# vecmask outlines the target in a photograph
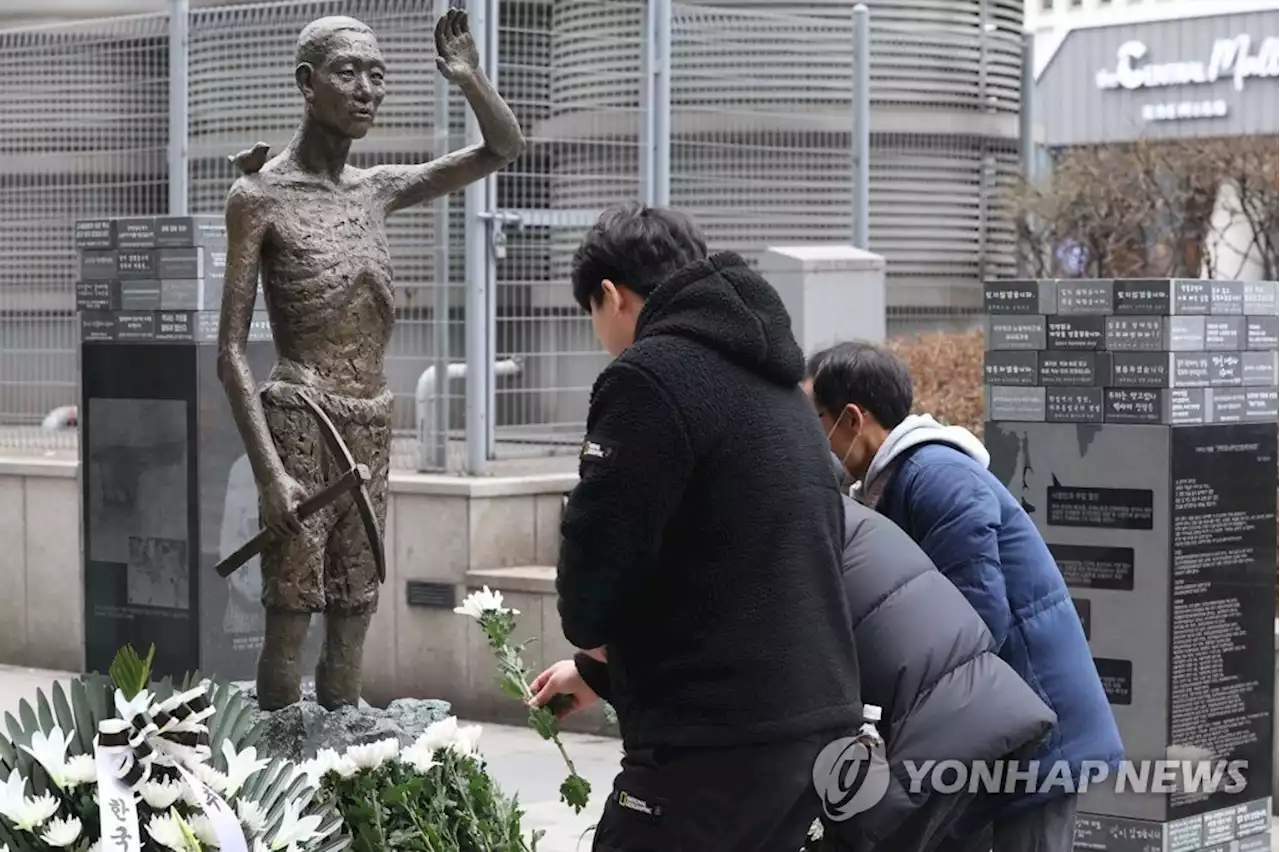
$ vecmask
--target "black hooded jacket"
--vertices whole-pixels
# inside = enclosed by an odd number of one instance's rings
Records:
[[[861,721],[858,667],[840,575],[844,528],[842,497],[831,475],[829,445],[802,389],[804,360],[777,292],[734,253],[719,253],[680,271],[652,291],[638,319],[635,342],[600,374],[593,389],[580,463],[580,479],[565,507],[557,582],[561,623],[565,637],[581,650],[607,646],[608,669],[577,655],[584,678],[613,702],[626,748],[660,746],[726,746],[788,739],[839,728],[854,730]]]

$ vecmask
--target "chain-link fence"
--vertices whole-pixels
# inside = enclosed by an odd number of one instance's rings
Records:
[[[854,233],[853,0],[452,0],[472,10],[473,32],[498,85],[529,139],[525,155],[486,184],[483,205],[468,207],[463,194],[397,214],[387,225],[396,274],[397,324],[387,363],[395,397],[398,467],[462,470],[466,443],[483,442],[483,458],[564,455],[579,443],[592,381],[606,361],[568,287],[572,251],[604,206],[634,197],[684,208],[704,227],[712,248],[734,250],[753,260],[770,246],[849,241]],[[0,417],[0,450],[20,446],[74,448],[74,429],[47,434],[38,425],[51,410],[76,400],[73,222],[78,217],[159,214],[167,210],[168,70],[167,17],[160,15],[0,33],[0,61],[10,74],[0,102],[15,119],[0,131]],[[1016,0],[900,0],[874,6],[871,26],[870,248],[888,258],[890,331],[950,322],[977,308],[980,279],[1006,274],[1013,262],[1012,221],[1001,191],[1016,175],[1020,5]],[[353,146],[352,165],[423,161],[468,142],[465,98],[435,72],[432,27],[445,4],[432,0],[284,0],[195,10],[189,17],[187,108],[188,194],[191,213],[218,213],[236,172],[227,157],[264,140],[277,152],[290,141],[304,106],[291,74],[297,35],[307,22],[327,14],[353,15],[373,27],[389,63],[388,93],[374,132]],[[474,410],[484,412],[484,430],[467,432],[468,334],[483,335],[489,363]],[[485,316],[466,323],[467,286],[484,288]],[[437,112],[448,112],[447,128],[437,128]]]

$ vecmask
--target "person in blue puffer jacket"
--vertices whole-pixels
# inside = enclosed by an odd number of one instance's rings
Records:
[[[1057,715],[1057,723],[1031,759],[1037,763],[1040,783],[1029,789],[980,797],[940,850],[1069,852],[1072,847],[1077,795],[1084,763],[1105,763],[1114,774],[1123,756],[1122,743],[1077,613],[1052,554],[1024,509],[987,467],[990,458],[981,442],[964,428],[941,425],[928,415],[910,415],[915,391],[907,366],[885,348],[862,342],[846,342],[831,347],[809,358],[805,384],[833,451],[854,483],[851,495],[901,526],[963,594],[987,625],[1003,658]],[[1070,766],[1070,785],[1053,768],[1058,761]]]

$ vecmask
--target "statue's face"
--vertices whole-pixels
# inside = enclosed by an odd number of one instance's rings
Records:
[[[355,31],[342,31],[331,38],[324,63],[311,74],[307,95],[312,118],[331,130],[345,137],[355,139],[364,137],[372,126],[378,109],[385,95],[385,67],[381,53],[373,34]]]

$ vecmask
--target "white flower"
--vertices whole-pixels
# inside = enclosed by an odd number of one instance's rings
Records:
[[[66,772],[66,750],[74,736],[74,730],[64,736],[60,726],[55,725],[48,734],[38,730],[33,734],[30,746],[22,745],[21,749],[33,757],[45,770],[53,782],[61,789],[65,789],[67,785]]]
[[[346,752],[346,758],[350,760],[358,770],[365,771],[376,769],[388,760],[393,760],[400,754],[399,742],[394,738],[388,738],[373,743],[349,746]]]
[[[519,610],[504,608],[502,604],[503,600],[501,592],[491,591],[487,585],[480,591],[474,592],[465,598],[461,606],[455,608],[454,612],[458,614],[467,615],[479,620],[487,613],[492,612],[502,613],[507,612],[518,616]]]
[[[433,766],[440,765],[434,759],[434,754],[432,750],[416,744],[400,753],[400,761],[410,766],[420,774],[426,774]]]
[[[36,798],[25,797],[5,802],[4,809],[0,812],[19,829],[30,832],[44,823],[58,811],[59,803],[51,794],[46,793]]]
[[[422,747],[433,753],[438,749],[447,748],[455,742],[458,735],[458,725],[456,717],[451,716],[437,722],[432,723],[419,738],[415,743],[415,747]]]
[[[811,840],[819,840],[823,838],[824,831],[820,820],[815,819],[811,825],[808,832],[808,838]]]
[[[241,799],[236,802],[236,811],[240,822],[249,833],[255,836],[261,834],[266,828],[266,815],[259,802],[247,799]]]
[[[68,759],[65,766],[67,783],[68,787],[75,787],[80,785],[97,783],[97,767],[94,758],[89,755],[76,755]]]
[[[77,818],[72,816],[64,819],[58,818],[51,820],[47,829],[42,836],[43,841],[50,846],[59,847],[68,847],[79,839],[81,832],[81,821]]]
[[[222,750],[228,766],[226,776],[227,782],[224,794],[228,796],[234,796],[240,790],[250,777],[270,764],[270,759],[259,759],[255,746],[248,746],[243,752],[238,753],[229,739],[223,741]]]
[[[149,780],[141,787],[140,792],[143,799],[152,810],[159,812],[167,810],[181,797],[183,790],[183,785],[174,779],[166,779],[162,781]]]
[[[197,793],[193,787],[185,781],[178,782],[181,789],[179,801],[194,811],[199,811],[203,809],[204,805],[203,797]]]
[[[207,846],[215,847],[218,845],[219,837],[211,821],[204,814],[195,814],[188,821],[192,832],[201,843]]]
[[[201,852],[198,843],[193,843],[195,837],[190,827],[175,810],[170,809],[167,813],[153,817],[147,825],[147,831],[155,842],[174,852]]]
[[[0,788],[0,814],[6,813],[10,803],[21,803],[25,797],[26,778],[21,775],[15,767],[7,780]]]
[[[357,768],[355,764],[349,757],[338,755],[336,751],[330,748],[318,750],[316,757],[303,763],[299,770],[307,776],[310,785],[318,789],[328,772],[333,771],[343,778],[348,778],[355,774]]]
[[[227,794],[230,782],[228,776],[216,770],[208,764],[198,763],[193,767],[194,773],[200,781],[215,792],[221,795]]]
[[[294,844],[302,845],[320,836],[319,828],[322,821],[321,817],[316,815],[302,817],[301,812],[304,805],[303,800],[295,799],[286,803],[282,822],[268,848],[273,852],[290,847]]]

